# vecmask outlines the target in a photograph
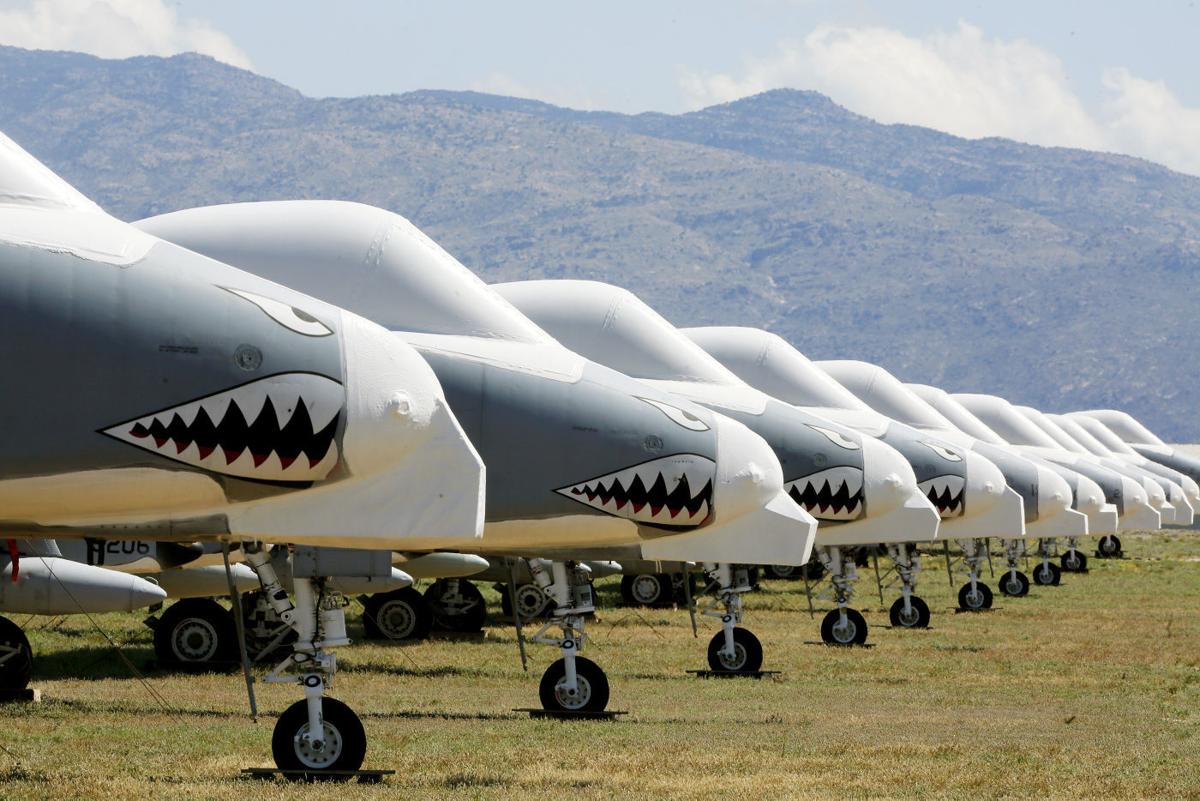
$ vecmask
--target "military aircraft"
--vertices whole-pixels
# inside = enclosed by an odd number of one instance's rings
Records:
[[[1059,426],[1075,431],[1083,430],[1075,439],[1094,454],[1101,455],[1135,467],[1158,477],[1168,492],[1168,500],[1175,508],[1175,519],[1172,523],[1177,526],[1191,526],[1194,522],[1196,508],[1200,506],[1200,485],[1184,473],[1149,460],[1119,438],[1109,426],[1087,413],[1070,413],[1066,415],[1051,414],[1046,416]]]
[[[900,453],[882,443],[833,422],[768,397],[734,375],[628,290],[593,281],[527,281],[494,285],[495,290],[570,349],[649,385],[736,419],[764,437],[778,456],[791,498],[818,519],[817,554],[834,579],[837,606],[821,621],[822,640],[833,645],[863,644],[869,629],[861,613],[848,607],[850,573],[855,565],[845,552],[849,546],[931,540],[936,537],[939,515],[918,487],[912,469]],[[928,624],[928,609],[920,598],[907,599],[912,624]],[[740,602],[726,597],[725,615],[740,616]]]
[[[857,397],[880,414],[957,446],[981,454],[999,468],[1009,489],[1022,497],[1026,537],[1037,538],[1043,562],[1034,573],[1034,579],[1038,584],[1053,585],[1059,584],[1059,567],[1049,563],[1049,550],[1058,537],[1078,537],[1087,533],[1087,516],[1071,509],[1071,490],[1067,482],[1052,470],[1015,455],[1009,451],[986,442],[981,442],[961,432],[947,419],[883,368],[863,362],[842,361],[816,363]],[[999,586],[1006,595],[1017,597],[1027,595],[1030,585],[1029,579],[1020,570],[1019,560],[1024,548],[1024,541],[1002,531],[997,533],[1005,546],[1007,570],[999,579]]]
[[[1073,509],[1087,516],[1089,535],[1105,536],[1117,531],[1117,507],[1107,501],[1105,491],[1098,482],[1079,472],[1028,453],[1019,454],[1030,462],[1053,471],[1069,483]],[[907,387],[949,421],[959,430],[978,441],[1019,453],[1016,449],[945,391],[936,387],[909,383]],[[1081,572],[1086,570],[1087,557],[1078,547],[1080,538],[1067,536],[1067,549],[1060,558],[1061,569],[1068,572]],[[1116,477],[1107,473],[1114,492],[1119,491]]]
[[[1115,505],[1118,511],[1117,530],[1158,530],[1161,526],[1161,514],[1151,504],[1150,497],[1140,481],[1105,467],[1094,456],[1066,451],[1059,443],[1018,411],[1007,401],[992,395],[959,393],[952,396],[987,425],[1024,455],[1037,456],[1084,474],[1102,487],[1107,501]],[[1113,540],[1102,537],[1098,553],[1103,556],[1115,555],[1110,544]]]
[[[938,509],[941,517],[939,539],[958,540],[963,547],[968,579],[959,592],[960,607],[971,611],[991,607],[992,591],[979,579],[979,570],[987,556],[982,539],[1003,532],[1020,537],[1024,530],[1022,498],[1006,487],[1002,473],[994,464],[982,456],[880,415],[782,338],[760,329],[736,327],[685,328],[682,332],[748,384],[777,399],[874,437],[899,451],[912,466],[920,489]],[[913,593],[919,562],[915,553],[906,547],[888,545],[888,551],[898,571],[904,596]]]
[[[1153,507],[1160,512],[1162,526],[1191,525],[1193,511],[1187,500],[1182,486],[1168,479],[1131,463],[1115,455],[1095,438],[1080,422],[1064,416],[1047,414],[1027,406],[1016,405],[1015,409],[1033,422],[1068,450],[1094,457],[1102,465],[1141,482]]]
[[[0,360],[22,380],[22,391],[0,395],[0,418],[6,422],[6,447],[0,450],[0,518],[9,537],[30,538],[241,542],[246,564],[255,571],[275,610],[297,634],[293,652],[266,679],[298,684],[306,696],[283,713],[275,726],[272,749],[279,767],[322,771],[360,766],[367,740],[360,720],[346,704],[323,696],[337,668],[331,649],[347,643],[343,604],[323,577],[335,573],[320,547],[344,548],[333,562],[359,562],[358,570],[372,576],[380,552],[389,571],[388,550],[468,549],[481,541],[484,478],[483,463],[459,426],[432,371],[413,348],[361,317],[157,239],[109,216],[8,139],[0,136]],[[275,577],[264,542],[294,545],[294,603]]]
[[[1152,462],[1172,469],[1196,482],[1200,482],[1200,459],[1171,447],[1128,413],[1116,410],[1089,410],[1073,413],[1077,415],[1085,415],[1101,422],[1121,440],[1130,446],[1134,451]],[[1194,492],[1188,484],[1189,497],[1200,497],[1200,492]]]
[[[487,465],[486,548],[472,550],[483,556],[527,556],[531,577],[554,603],[553,615],[530,640],[558,647],[563,656],[544,673],[539,694],[545,708],[573,711],[603,710],[610,694],[606,676],[596,664],[577,655],[592,602],[586,560],[631,557],[659,561],[804,563],[809,558],[816,522],[785,495],[779,461],[763,439],[741,424],[590,361],[560,344],[404,218],[363,204],[317,201],[234,204],[186,210],[140,221],[137,227],[188,248],[334,302],[379,323],[416,348],[434,369],[457,415]],[[710,666],[751,665],[762,658],[754,640],[730,618],[709,646]],[[713,576],[726,596],[742,588],[741,577],[724,568]],[[561,630],[558,638],[544,636],[552,627]]]
[[[63,615],[133,610],[159,604],[166,596],[166,592],[154,583],[141,578],[98,567],[81,564],[64,557],[56,542],[50,539],[10,539],[5,552],[0,553],[0,612],[27,615]],[[21,690],[28,685],[32,672],[32,649],[22,629],[7,617],[0,617],[0,690]]]

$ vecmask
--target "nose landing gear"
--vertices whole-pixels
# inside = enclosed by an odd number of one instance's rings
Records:
[[[336,656],[329,649],[347,644],[343,596],[330,588],[324,579],[294,578],[294,605],[280,583],[267,553],[256,545],[245,547],[245,561],[257,574],[265,596],[275,612],[296,634],[293,652],[265,677],[266,682],[300,684],[305,697],[288,708],[278,719],[272,736],[272,749],[277,768],[286,771],[303,771],[310,774],[328,773],[328,778],[348,778],[339,772],[359,770],[365,757],[366,737],[360,719],[346,704],[323,696],[336,674]]]
[[[539,688],[539,695],[543,708],[549,712],[603,712],[609,700],[609,684],[604,671],[595,663],[579,655],[584,642],[586,616],[595,611],[589,569],[578,562],[564,562],[530,559],[529,566],[533,579],[555,606],[550,618],[529,641],[560,647],[562,656],[544,672]],[[557,638],[546,635],[553,628],[559,628],[562,634]]]
[[[857,580],[856,563],[852,560],[846,559],[841,547],[837,546],[819,547],[818,554],[821,562],[828,571],[837,608],[829,612],[823,620],[821,626],[822,641],[830,645],[847,646],[865,644],[868,633],[868,627],[864,617],[856,610],[847,607],[853,593],[853,582]]]
[[[702,615],[721,620],[722,629],[713,636],[708,646],[707,656],[710,669],[715,672],[741,672],[753,673],[760,670],[763,662],[763,651],[760,641],[752,632],[739,626],[742,619],[742,595],[752,589],[750,572],[747,567],[740,565],[705,563],[704,568],[705,574],[714,593],[701,610]],[[723,611],[716,610],[718,605],[723,606]]]
[[[925,601],[915,594],[916,582],[916,575],[920,570],[920,559],[915,546],[909,543],[889,543],[886,547],[894,566],[889,573],[894,572],[900,583],[901,597],[894,602],[889,611],[889,618],[893,628],[927,628],[930,620],[930,610]],[[883,590],[883,578],[879,578],[881,602]]]

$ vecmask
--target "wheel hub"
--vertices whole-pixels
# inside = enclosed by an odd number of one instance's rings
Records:
[[[310,728],[308,722],[304,723],[298,731],[294,739],[295,750],[298,758],[306,767],[314,769],[322,769],[327,768],[336,761],[341,754],[343,745],[340,732],[328,722],[323,721],[322,726],[324,737],[323,742],[316,742],[309,735]]]
[[[919,619],[919,613],[915,606],[910,606],[907,608],[901,607],[898,618],[902,625],[906,627],[910,627],[916,624]]]
[[[983,594],[977,589],[972,589],[966,594],[965,599],[969,607],[974,608],[981,608],[983,603]]]
[[[840,621],[832,626],[832,633],[836,641],[843,644],[853,642],[857,631],[856,625],[847,617],[844,622]]]
[[[632,593],[636,600],[642,603],[652,603],[656,601],[661,593],[661,589],[657,580],[653,576],[640,575],[635,578],[632,588]]]
[[[417,624],[417,619],[414,610],[406,603],[392,601],[384,604],[378,611],[376,622],[389,638],[396,639],[404,639],[412,634]]]
[[[724,648],[719,652],[718,657],[724,669],[732,671],[740,670],[746,664],[747,658],[746,650],[742,644],[734,642],[734,653],[731,658]]]
[[[191,661],[200,662],[210,660],[215,656],[218,645],[218,635],[211,622],[198,618],[186,618],[176,627],[172,641],[172,650],[181,661]]]
[[[566,686],[566,677],[561,678],[555,688],[556,699],[564,709],[575,710],[585,707],[591,699],[592,692],[590,682],[582,676],[576,675],[576,689],[572,690]]]

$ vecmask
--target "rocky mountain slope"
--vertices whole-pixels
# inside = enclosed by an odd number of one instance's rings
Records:
[[[1076,150],[1034,147],[1000,139],[966,140],[914,126],[876,124],[815,93],[780,90],[685,115],[587,113],[514,98],[437,91],[344,99],[313,99],[268,79],[196,55],[120,60],[0,47],[0,128],[117,216],[131,219],[188,206],[250,199],[341,198],[384,206],[407,216],[488,281],[541,277],[591,277],[627,286],[678,324],[752,324],[776,330],[814,358],[859,358],[880,363],[901,377],[960,390],[987,391],[1050,410],[1103,406],[1126,408],[1172,441],[1200,440],[1193,304],[1200,265],[1200,180],[1138,159]]]

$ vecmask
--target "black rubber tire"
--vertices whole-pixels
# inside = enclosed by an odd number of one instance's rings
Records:
[[[722,652],[725,645],[725,636],[723,631],[718,631],[713,637],[708,645],[707,658],[710,669],[716,672],[755,672],[760,670],[763,662],[763,651],[761,643],[750,630],[735,626],[733,631],[735,658],[732,662],[727,661]]]
[[[32,649],[25,634],[19,626],[7,618],[0,616],[0,645],[20,651],[0,665],[0,689],[9,690],[24,690],[31,680],[32,668]]]
[[[1101,558],[1119,558],[1123,553],[1121,542],[1119,538],[1115,535],[1105,535],[1098,542],[1096,555]]]
[[[842,646],[862,645],[866,642],[868,634],[868,626],[862,614],[856,610],[847,608],[846,613],[849,630],[842,630],[837,627],[840,622],[840,614],[838,609],[831,610],[824,618],[821,625],[821,635],[823,642],[829,645]]]
[[[373,595],[365,601],[363,618],[364,634],[367,639],[404,641],[424,639],[428,637],[432,623],[432,615],[428,605],[420,593],[413,588],[409,587]]]
[[[1031,586],[1029,578],[1022,571],[1016,571],[1015,578],[1012,570],[1006,570],[997,576],[997,578],[1001,592],[1008,597],[1024,597],[1028,595]]]
[[[305,758],[298,750],[295,737],[307,729],[308,723],[307,701],[300,700],[289,707],[278,719],[272,737],[272,752],[277,767],[282,770],[297,770],[310,771],[309,777],[333,781],[344,781],[350,777],[322,775],[325,771],[354,771],[361,768],[366,752],[366,735],[360,719],[346,704],[334,698],[326,697],[322,699],[322,718],[327,729],[332,729],[338,739],[336,752],[326,759]]]
[[[1061,568],[1057,565],[1051,562],[1037,564],[1032,571],[1034,582],[1040,586],[1059,586],[1061,579]]]
[[[977,581],[978,599],[971,599],[970,594],[971,586],[969,582],[960,589],[958,596],[959,608],[966,611],[979,611],[992,608],[993,602],[993,593],[988,585]]]
[[[904,612],[904,598],[897,599],[890,608],[889,617],[891,624],[894,628],[903,628],[912,629],[928,627],[930,620],[930,609],[924,600],[915,595],[910,597],[910,605],[912,617],[905,617]]]
[[[804,568],[799,566],[783,565],[767,565],[762,567],[764,578],[771,580],[795,581],[803,578]]]
[[[579,656],[575,657],[577,680],[580,686],[580,698],[575,701],[564,701],[556,691],[557,686],[565,677],[565,661],[560,658],[550,665],[544,673],[539,686],[539,696],[543,709],[550,711],[589,712],[601,712],[607,707],[610,692],[607,677],[601,668],[589,659]]]
[[[672,581],[670,575],[663,573],[645,573],[641,574],[623,576],[621,580],[621,594],[623,602],[629,606],[652,607],[664,607],[672,605],[674,598]]]
[[[167,608],[154,626],[154,651],[158,666],[166,669],[194,672],[231,669],[240,663],[236,624],[232,613],[210,598],[191,598],[177,601]]]
[[[1061,556],[1060,562],[1062,570],[1066,572],[1081,573],[1087,570],[1087,556],[1081,551],[1075,550],[1073,554],[1069,551]]]
[[[450,592],[450,580],[439,579],[426,589],[424,597],[431,613],[434,626],[444,630],[462,633],[473,633],[482,631],[487,617],[486,601],[477,587],[471,582],[464,579],[457,579],[459,599],[454,599],[455,607],[447,607],[443,601],[443,597]]]
[[[551,609],[551,604],[550,600],[535,583],[517,585],[518,603],[522,610],[522,623],[547,616]],[[511,618],[513,614],[509,584],[498,584],[494,586],[501,598],[501,612],[506,617]],[[533,598],[537,598],[541,601],[535,608],[529,601]]]

